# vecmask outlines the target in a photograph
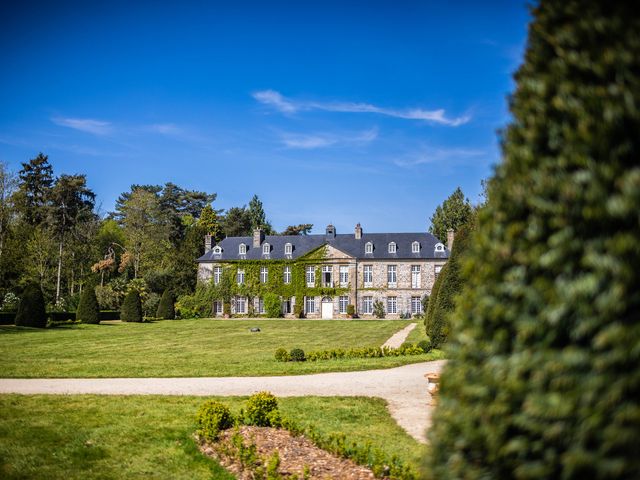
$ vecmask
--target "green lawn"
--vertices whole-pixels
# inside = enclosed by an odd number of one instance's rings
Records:
[[[343,371],[385,368],[440,358],[440,351],[422,355],[373,359],[351,359],[297,363],[285,363],[274,361],[274,350],[279,347],[291,348],[299,347],[307,351],[329,348],[380,345],[395,332],[408,325],[411,321],[383,320],[298,320],[242,319],[225,320],[191,319],[138,324],[118,322],[98,325],[79,325],[63,326],[42,330],[0,326],[0,355],[3,364],[0,376],[5,378],[66,377],[161,377],[290,375],[332,371]],[[262,332],[250,333],[249,328],[259,326]]]
[[[44,396],[2,395],[0,399],[0,477],[9,479],[30,478],[63,479],[130,479],[134,478],[179,479],[228,479],[233,478],[218,465],[198,452],[191,436],[195,428],[194,416],[204,397],[122,396]],[[279,405],[284,414],[301,423],[313,423],[321,433],[343,433],[359,442],[370,441],[390,454],[394,454],[417,467],[424,448],[404,432],[387,413],[384,400],[363,398],[311,398],[282,398]],[[237,397],[218,398],[237,413],[245,400]]]

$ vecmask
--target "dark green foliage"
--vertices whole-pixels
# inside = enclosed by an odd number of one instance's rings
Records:
[[[432,321],[435,311],[435,307],[437,303],[438,294],[443,281],[445,274],[446,276],[447,265],[445,264],[441,270],[433,285],[431,292],[428,303],[428,308],[424,312],[425,319],[424,320],[427,336],[429,333],[433,319]]]
[[[289,353],[287,349],[281,347],[281,348],[276,349],[275,354],[274,356],[276,361],[286,362],[291,360],[290,359]]]
[[[349,304],[348,303],[346,313],[347,311],[347,315],[353,317],[355,314],[355,307],[353,304]]]
[[[453,246],[453,250],[447,263],[447,267],[441,273],[439,277],[440,285],[436,296],[433,302],[433,308],[431,316],[427,319],[426,332],[430,339],[433,348],[438,348],[447,340],[450,330],[450,326],[448,318],[455,306],[455,297],[460,293],[463,286],[463,281],[461,277],[461,259],[469,247],[472,232],[471,225],[465,225],[456,232],[455,240]]]
[[[296,303],[294,306],[294,314],[296,318],[304,318],[304,310],[302,305]]]
[[[433,234],[443,242],[447,242],[447,232],[450,228],[455,232],[463,225],[469,222],[473,215],[473,210],[468,199],[467,200],[459,186],[441,205],[437,207],[430,220],[431,224],[429,232]]]
[[[15,318],[15,325],[20,326],[38,328],[45,328],[47,324],[47,318],[44,298],[40,286],[34,283],[30,283],[24,288]]]
[[[373,313],[375,318],[381,319],[385,318],[385,310],[383,302],[379,300],[375,300],[373,304]]]
[[[430,340],[429,339],[425,339],[418,342],[417,345],[418,348],[422,349],[423,352],[426,353],[430,352],[433,348]]]
[[[309,235],[313,227],[313,224],[301,224],[297,225],[290,225],[280,234],[285,236],[288,235]]]
[[[289,354],[290,360],[295,362],[304,361],[306,360],[305,354],[303,350],[299,348],[295,348],[291,350]]]
[[[427,313],[429,305],[430,299],[429,295],[425,295],[421,298],[422,310],[424,316]]]
[[[99,306],[95,292],[95,288],[93,284],[89,283],[84,289],[81,295],[80,300],[76,314],[76,320],[89,324],[100,324],[99,311]]]
[[[157,308],[156,315],[157,318],[166,319],[175,319],[175,307],[174,309],[175,298],[172,291],[170,289],[166,289],[163,293]]]
[[[282,316],[282,308],[280,298],[279,296],[273,293],[266,293],[263,298],[264,302],[265,310],[267,317],[272,318],[277,318]]]
[[[465,288],[451,319],[453,335],[448,344],[449,361],[442,374],[439,403],[430,434],[430,452],[424,468],[430,478],[607,479],[640,478],[640,287],[640,134],[640,18],[636,4],[629,2],[542,1],[533,11],[525,62],[516,75],[517,89],[510,104],[514,120],[504,134],[503,160],[490,183],[487,206],[480,210],[478,230],[463,269]]]
[[[246,424],[265,427],[276,427],[280,426],[280,418],[278,414],[278,403],[276,397],[269,392],[264,391],[252,395],[247,401],[246,408],[244,412],[244,419]]]
[[[220,431],[233,427],[234,420],[229,408],[225,405],[217,401],[207,401],[200,406],[197,416],[198,435],[208,441],[213,441],[217,439]]]
[[[137,290],[131,289],[125,296],[121,309],[121,320],[125,322],[143,322],[141,298]]]

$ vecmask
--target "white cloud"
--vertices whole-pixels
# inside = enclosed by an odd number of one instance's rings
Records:
[[[488,152],[478,149],[450,148],[438,148],[434,149],[426,148],[418,153],[401,159],[394,160],[395,165],[402,167],[411,167],[424,164],[428,164],[442,162],[450,163],[482,156]]]
[[[106,135],[112,132],[113,128],[111,123],[103,121],[91,119],[73,118],[55,117],[51,119],[54,124],[97,135]]]
[[[184,132],[182,129],[176,125],[171,123],[164,124],[153,124],[148,126],[148,130],[152,132],[161,134],[166,135],[178,135]]]
[[[374,127],[364,131],[349,135],[343,134],[327,133],[305,134],[285,133],[281,134],[280,140],[287,148],[300,149],[312,149],[329,147],[338,144],[364,144],[375,140],[378,136],[378,128]]]
[[[320,110],[324,111],[348,113],[374,113],[397,118],[427,121],[455,127],[467,123],[472,118],[468,115],[454,118],[445,117],[445,109],[427,110],[418,108],[408,109],[396,109],[379,107],[375,105],[365,103],[343,102],[319,102],[295,100],[285,97],[279,92],[272,90],[264,90],[252,93],[255,100],[266,105],[270,106],[283,113],[289,114],[299,111]]]

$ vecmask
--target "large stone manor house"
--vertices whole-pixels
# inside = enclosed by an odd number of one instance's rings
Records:
[[[365,233],[358,223],[353,234],[337,234],[334,225],[328,225],[325,234],[290,236],[265,236],[262,230],[256,229],[252,237],[227,237],[214,246],[210,235],[205,236],[205,254],[198,259],[198,281],[221,285],[225,274],[231,277],[226,281],[231,290],[227,297],[214,301],[213,310],[216,316],[245,316],[266,314],[264,296],[269,292],[277,295],[281,303],[281,311],[285,317],[294,317],[301,309],[306,318],[347,318],[349,310],[354,309],[359,318],[374,318],[374,302],[379,301],[383,304],[386,318],[399,318],[404,315],[422,313],[422,297],[430,294],[435,280],[448,258],[453,239],[453,231],[449,232],[447,246],[430,233]]]

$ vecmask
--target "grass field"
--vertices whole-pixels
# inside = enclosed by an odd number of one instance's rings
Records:
[[[383,320],[298,320],[242,319],[225,320],[191,319],[138,324],[117,322],[98,325],[77,325],[61,326],[44,330],[18,328],[11,326],[0,326],[0,355],[2,359],[2,378],[134,377],[251,376],[304,374],[331,371],[350,371],[390,367],[441,358],[441,352],[413,356],[372,359],[350,359],[314,362],[290,363],[277,362],[274,358],[274,349],[299,347],[307,351],[329,348],[380,345],[394,333],[408,325],[411,321]],[[419,340],[425,329],[419,325],[410,337],[413,342]],[[260,333],[250,333],[250,328],[256,326],[262,328]]]
[[[4,395],[0,398],[0,477],[8,479],[31,478],[62,479],[131,479],[136,478],[177,479],[228,479],[233,478],[217,464],[199,453],[192,439],[195,428],[194,419],[198,406],[205,400],[201,397],[123,396],[36,396]],[[280,407],[284,414],[301,423],[316,425],[318,431],[326,434],[342,432],[359,442],[370,441],[390,455],[394,454],[417,467],[424,448],[404,432],[389,416],[382,400],[363,398],[311,398],[281,398]],[[243,399],[236,397],[218,398],[236,412],[242,407]]]

